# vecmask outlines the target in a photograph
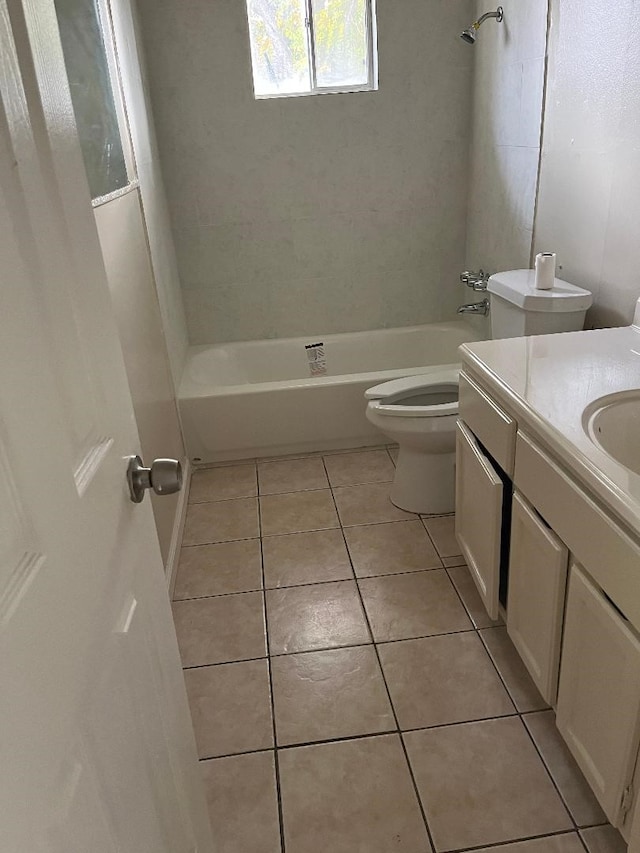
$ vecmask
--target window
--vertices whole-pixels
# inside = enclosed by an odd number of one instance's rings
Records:
[[[77,128],[92,198],[95,202],[123,189],[130,184],[134,171],[133,160],[119,84],[108,14],[104,0],[54,0]]]
[[[374,0],[247,0],[255,97],[260,98],[334,92],[366,91],[376,89]]]

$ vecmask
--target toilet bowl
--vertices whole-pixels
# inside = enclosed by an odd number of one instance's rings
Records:
[[[395,476],[390,495],[392,502],[401,509],[422,514],[441,514],[453,512],[455,505],[455,431],[458,408],[458,370],[453,366],[438,371],[384,383],[365,391],[367,419],[400,446]],[[513,270],[492,275],[487,282],[490,305],[492,338],[500,338],[577,331],[583,328],[586,312],[592,303],[592,293],[556,278],[551,289],[542,290],[535,288],[535,270]]]
[[[420,514],[441,514],[453,512],[455,497],[455,434],[458,409],[458,368],[446,368],[441,370],[384,383],[367,390],[365,394],[367,401],[366,418],[400,447],[395,476],[390,495],[392,503],[402,509]]]

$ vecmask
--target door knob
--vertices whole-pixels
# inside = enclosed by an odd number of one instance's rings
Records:
[[[146,490],[151,489],[158,495],[166,495],[175,493],[181,490],[183,479],[181,462],[174,459],[155,459],[150,468],[145,467],[140,457],[136,455],[130,458],[127,470],[127,478],[131,500],[136,503],[140,503],[143,499]]]

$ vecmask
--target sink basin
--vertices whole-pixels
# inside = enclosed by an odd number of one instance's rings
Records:
[[[603,397],[595,401],[586,408],[583,414],[583,427],[590,440],[621,465],[640,476],[640,390],[621,392]]]

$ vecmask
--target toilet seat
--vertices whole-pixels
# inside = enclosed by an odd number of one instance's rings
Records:
[[[364,397],[371,401],[368,406],[381,415],[394,417],[429,418],[457,415],[458,411],[457,391],[459,379],[459,368],[412,376],[383,383],[367,390]],[[437,397],[439,392],[448,396],[455,394],[455,400],[446,402],[421,404],[411,403],[411,399],[421,395]],[[402,403],[406,400],[407,404]]]

